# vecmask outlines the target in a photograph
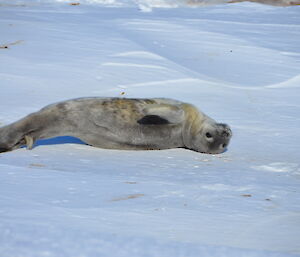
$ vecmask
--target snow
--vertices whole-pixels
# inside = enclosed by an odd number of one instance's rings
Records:
[[[0,125],[8,124],[48,104],[66,99],[85,96],[168,97],[192,103],[218,121],[228,123],[233,129],[233,138],[226,153],[218,155],[206,155],[182,149],[158,151],[124,151],[99,149],[84,145],[80,140],[68,137],[39,141],[33,151],[21,150],[0,154],[0,257],[60,256],[167,257],[205,257],[300,256],[300,207],[299,116],[300,6],[277,7],[252,3],[245,3],[188,8],[153,8],[169,1],[98,1],[91,4],[84,1],[73,7],[66,2],[36,1],[0,1],[0,87],[1,91],[0,112]],[[147,7],[147,12],[141,8],[141,4]]]

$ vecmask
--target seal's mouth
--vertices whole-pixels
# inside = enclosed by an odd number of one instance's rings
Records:
[[[217,144],[218,145],[217,147],[213,145],[211,146],[213,147],[208,147],[210,146],[203,148],[205,149],[199,149],[198,152],[206,154],[213,154],[211,155],[217,154],[221,154],[227,151],[228,151],[228,146],[229,142],[225,143]]]
[[[228,150],[226,149],[220,152],[201,152],[199,153],[207,154],[211,155],[222,154]]]

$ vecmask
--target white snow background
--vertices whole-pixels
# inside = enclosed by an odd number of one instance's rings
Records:
[[[98,149],[85,145],[77,139],[65,137],[40,141],[31,152],[24,148],[0,155],[0,257],[7,257],[145,257],[207,257],[300,256],[300,132],[300,104],[299,100],[300,74],[300,6],[278,7],[251,3],[229,4],[192,8],[186,8],[177,1],[176,8],[152,8],[171,6],[164,4],[171,1],[113,1],[81,1],[79,5],[71,5],[65,1],[0,1],[0,126],[8,124],[51,103],[72,98],[88,96],[141,97],[168,97],[192,103],[217,121],[227,123],[232,127],[233,137],[227,152],[219,155],[207,155],[182,149],[155,151],[126,151]]]

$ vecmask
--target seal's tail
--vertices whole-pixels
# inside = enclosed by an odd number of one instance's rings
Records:
[[[30,115],[18,121],[8,125],[0,128],[0,153],[10,151],[19,148],[24,145],[27,145],[27,149],[32,149],[35,140],[34,139],[31,135],[34,130],[32,126],[34,125],[31,121]]]
[[[0,146],[0,153],[6,152],[10,150],[4,147],[1,147],[1,143]]]
[[[18,148],[25,144],[25,138],[15,129],[14,124],[13,124],[0,128],[0,152],[5,152],[13,150]]]

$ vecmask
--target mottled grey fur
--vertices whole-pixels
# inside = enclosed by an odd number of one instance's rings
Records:
[[[82,98],[65,101],[47,106],[39,111],[31,114],[20,120],[4,127],[0,128],[0,152],[9,151],[24,145],[30,150],[36,140],[62,136],[71,136],[79,138],[88,144],[93,146],[110,149],[165,149],[182,147],[205,153],[222,153],[228,145],[232,134],[228,125],[217,123],[192,105],[174,100],[157,98],[153,99],[102,98]]]

